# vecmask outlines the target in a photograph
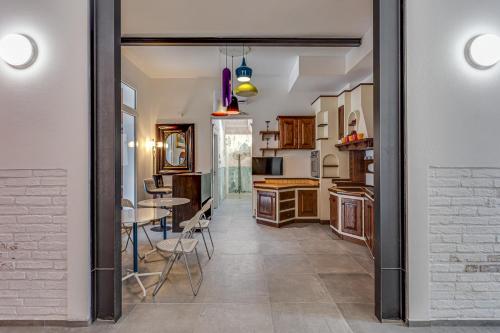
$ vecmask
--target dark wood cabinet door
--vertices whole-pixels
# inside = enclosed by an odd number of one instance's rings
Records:
[[[373,201],[369,200],[365,200],[364,203],[364,238],[365,236],[367,246],[370,248],[372,254],[373,254],[374,244],[374,206]]]
[[[276,192],[258,191],[257,194],[257,217],[273,220],[276,220]]]
[[[315,118],[298,118],[298,149],[315,149]]]
[[[362,217],[363,202],[362,200],[343,198],[341,200],[342,228],[342,232],[358,236],[362,236]]]
[[[297,190],[298,194],[297,198],[298,203],[297,212],[299,217],[317,217],[318,213],[317,206],[317,190]]]
[[[338,229],[338,197],[333,195],[330,195],[330,225]]]
[[[338,137],[339,141],[344,135],[345,130],[344,125],[345,120],[344,117],[344,105],[343,105],[338,108]]]
[[[296,149],[298,144],[298,134],[297,119],[293,118],[279,118],[279,128],[280,134],[279,147],[285,149]]]

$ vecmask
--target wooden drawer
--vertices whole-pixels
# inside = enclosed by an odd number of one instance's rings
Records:
[[[274,192],[262,191],[257,191],[257,217],[273,220],[277,219],[276,218],[276,195]]]
[[[280,211],[285,210],[287,210],[295,207],[295,200],[291,200],[287,201],[281,201],[280,204]]]
[[[279,198],[280,196],[280,201],[285,200],[294,199],[295,197],[295,191],[289,191],[285,192],[280,192]]]
[[[283,212],[280,212],[280,221],[281,221],[293,218],[295,217],[295,209]]]

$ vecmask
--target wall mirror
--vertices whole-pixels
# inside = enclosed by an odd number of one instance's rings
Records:
[[[156,172],[160,174],[169,174],[185,172],[194,172],[194,124],[156,124],[156,142],[158,143],[156,149]]]

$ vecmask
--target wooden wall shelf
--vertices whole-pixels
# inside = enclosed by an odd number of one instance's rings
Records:
[[[280,132],[278,131],[260,131],[259,133],[262,137],[262,139],[263,141],[266,136],[274,136],[274,140],[278,140]]]
[[[373,138],[366,138],[364,139],[355,141],[344,144],[340,144],[334,145],[341,151],[353,151],[368,150],[373,149]]]
[[[278,150],[279,152],[280,148],[260,148],[261,152],[262,152],[262,156],[264,156],[267,151],[272,151],[274,154],[275,157],[277,153]]]

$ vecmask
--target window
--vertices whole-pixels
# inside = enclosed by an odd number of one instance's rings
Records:
[[[135,89],[123,82],[121,83],[122,101],[122,106],[124,106],[130,109],[135,110],[136,108],[136,96],[137,94]]]

